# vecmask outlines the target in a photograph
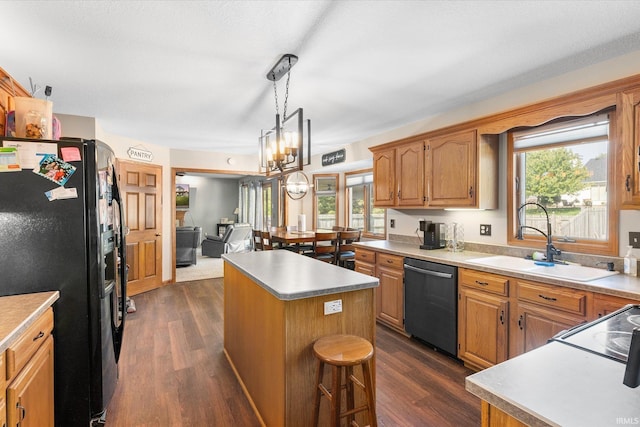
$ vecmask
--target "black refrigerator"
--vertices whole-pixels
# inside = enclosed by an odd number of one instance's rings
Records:
[[[66,139],[58,141],[0,138],[2,142],[0,150],[0,296],[56,290],[60,292],[60,298],[54,305],[54,378],[56,427],[99,425],[103,423],[107,406],[114,393],[118,377],[117,363],[120,353],[126,314],[126,285],[127,275],[123,213],[115,166],[115,154],[106,144],[94,140]]]

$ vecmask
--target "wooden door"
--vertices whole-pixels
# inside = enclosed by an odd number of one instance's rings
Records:
[[[374,206],[379,207],[394,206],[396,198],[395,195],[395,148],[383,151],[374,153],[373,158],[374,195]]]
[[[431,139],[427,141],[426,170],[426,181],[427,205],[434,207],[474,207],[476,203],[477,186],[476,181],[477,150],[476,131],[468,131]]]
[[[425,146],[423,141],[419,141],[398,148],[396,154],[397,163],[396,168],[396,177],[398,181],[398,206],[423,206],[424,202],[424,157]]]
[[[620,134],[621,139],[618,144],[617,153],[617,167],[620,168],[619,178],[622,182],[619,186],[621,207],[624,209],[638,209],[640,206],[640,88],[636,88],[622,93],[618,96],[618,103],[621,108],[619,129],[621,129]]]
[[[129,230],[126,240],[127,246],[128,282],[127,294],[130,296],[162,286],[162,240],[161,236],[162,224],[162,166],[129,162],[119,162],[119,180],[125,208],[125,223]]]
[[[459,319],[458,323],[459,347],[458,356],[466,362],[476,367],[487,368],[506,360],[508,355],[507,339],[508,339],[507,328],[509,316],[508,311],[509,304],[507,298],[493,295],[461,287],[459,293]]]

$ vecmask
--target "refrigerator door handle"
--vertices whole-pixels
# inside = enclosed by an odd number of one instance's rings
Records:
[[[120,288],[118,306],[121,313],[121,321],[119,326],[114,331],[114,344],[116,363],[119,359],[123,337],[123,333],[127,311],[127,298],[126,293],[127,287],[128,269],[126,253],[126,241],[125,236],[128,232],[128,228],[124,223],[124,216],[121,193],[120,193],[115,166],[113,166],[113,197],[118,203],[118,210],[117,214],[119,217],[118,237],[117,248],[120,258],[118,267],[120,271],[119,277],[120,281],[119,286]]]

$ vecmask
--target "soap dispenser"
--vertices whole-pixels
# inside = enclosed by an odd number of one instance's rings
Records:
[[[635,258],[632,252],[632,246],[628,246],[628,250],[624,258],[624,270],[623,268],[624,273],[633,276],[637,276],[637,258]]]

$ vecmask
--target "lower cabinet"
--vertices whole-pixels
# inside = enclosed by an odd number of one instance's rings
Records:
[[[6,352],[7,377],[6,396],[6,420],[8,426],[33,427],[54,427],[54,371],[53,338],[51,334],[53,327],[53,312],[49,308],[40,318],[28,328],[14,344],[10,345]]]
[[[404,262],[404,257],[400,256],[378,253],[376,266],[377,276],[380,282],[376,291],[377,319],[390,326],[404,332],[404,282],[403,278],[404,274],[403,266]]]
[[[599,318],[611,313],[629,304],[640,304],[640,301],[634,300],[613,296],[601,294],[595,294],[594,297],[593,304],[594,310],[593,308],[594,317]]]
[[[509,279],[501,276],[464,269],[460,269],[458,296],[459,301],[458,316],[458,357],[463,360],[465,364],[476,369],[481,369],[489,367],[506,360],[508,356],[509,288]]]
[[[0,353],[0,427],[7,427],[6,420],[6,399],[5,401],[6,394],[4,391],[6,388],[6,368],[4,360],[4,353]]]
[[[563,331],[585,322],[590,321],[619,309],[628,304],[640,302],[628,299],[521,279],[460,267],[458,277],[458,357],[469,367],[477,370],[486,368],[546,344],[550,338]]]
[[[355,265],[355,271],[379,278],[379,286],[375,289],[376,320],[404,333],[404,257],[360,248],[356,248]]]

